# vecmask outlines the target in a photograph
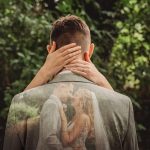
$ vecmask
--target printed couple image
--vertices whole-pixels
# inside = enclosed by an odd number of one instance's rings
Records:
[[[28,124],[30,124],[30,128],[36,130],[32,133],[29,134],[37,133],[36,138],[32,135],[34,138],[32,142],[37,142],[36,150],[86,150],[88,149],[93,150],[96,148],[102,147],[101,142],[106,141],[106,135],[104,125],[103,127],[103,122],[98,105],[98,102],[95,94],[91,91],[85,87],[77,86],[70,82],[71,83],[60,83],[55,86],[50,92],[49,98],[44,100],[44,102],[41,102],[41,105],[37,104],[38,103],[34,104],[34,100],[29,98],[30,102],[26,101],[20,101],[16,102],[10,109],[10,115],[8,119],[7,130],[8,128],[7,135],[13,136],[16,128],[23,134],[24,127],[28,119]],[[32,109],[33,114],[29,116],[27,115]],[[14,111],[21,115],[16,117]],[[103,147],[108,146],[108,144],[103,143]],[[27,135],[23,138],[28,138]],[[31,102],[33,106],[31,108]],[[25,107],[25,110],[21,109]],[[34,111],[37,113],[33,113]],[[35,126],[32,124],[36,124]]]
[[[93,103],[94,99],[93,98],[93,93],[87,89],[85,88],[78,88],[74,93],[73,88],[73,84],[68,84],[60,83],[54,90],[50,97],[49,98],[44,104],[41,111],[40,116],[40,127],[39,140],[37,148],[37,150],[41,150],[44,145],[46,146],[44,149],[48,149],[47,148],[47,144],[44,143],[47,142],[49,147],[48,148],[51,149],[55,149],[56,146],[58,150],[59,149],[74,150],[80,149],[78,150],[86,150],[86,148],[85,143],[87,139],[91,140],[95,138],[94,131],[94,122]]]

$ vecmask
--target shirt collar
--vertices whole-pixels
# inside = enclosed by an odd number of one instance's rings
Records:
[[[89,80],[82,76],[78,75],[74,73],[69,70],[64,70],[60,72],[53,78],[54,79],[48,82],[49,83],[65,82],[80,82],[91,83],[95,84],[93,82]]]

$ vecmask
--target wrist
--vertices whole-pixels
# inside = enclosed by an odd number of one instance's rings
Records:
[[[104,78],[106,77],[102,75],[98,78],[97,83],[97,85],[101,86],[105,88],[113,90],[113,89],[106,78]]]
[[[41,69],[42,76],[47,80],[47,81],[52,79],[53,78],[53,74],[51,69],[49,68],[44,64]]]
[[[95,79],[95,83],[100,86],[104,86],[106,81],[106,78],[101,74],[99,74],[95,77],[98,77]]]

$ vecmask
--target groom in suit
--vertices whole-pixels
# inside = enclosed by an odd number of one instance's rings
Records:
[[[107,134],[104,137],[103,134],[97,135],[101,138],[98,150],[138,150],[137,136],[136,133],[133,109],[131,101],[129,97],[114,91],[98,86],[91,81],[81,76],[75,74],[70,71],[63,70],[57,74],[54,79],[50,81],[46,84],[24,92],[18,94],[13,98],[8,117],[7,125],[4,144],[4,150],[36,150],[38,142],[39,136],[39,115],[42,107],[53,91],[56,86],[61,83],[72,83],[76,89],[80,87],[86,88],[91,91],[95,93],[100,113],[101,114],[104,128],[99,132]],[[51,33],[51,40],[56,41],[57,49],[67,44],[72,43],[76,43],[81,46],[82,51],[81,55],[78,56],[77,60],[84,60],[84,54],[86,51],[91,58],[93,52],[94,46],[91,42],[90,30],[87,25],[83,20],[76,16],[67,16],[59,19],[54,22],[53,27]],[[18,106],[27,106],[25,111],[18,112]],[[84,67],[79,71],[83,71],[85,69]],[[87,148],[91,147],[89,142]],[[36,108],[39,111],[34,112]],[[47,131],[46,127],[44,131]],[[91,150],[91,148],[88,149]]]

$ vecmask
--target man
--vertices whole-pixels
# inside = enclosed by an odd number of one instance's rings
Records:
[[[66,104],[68,99],[72,97],[73,87],[73,86],[71,83],[67,84],[59,83],[55,88],[52,94],[49,98],[44,104],[41,110],[40,117],[40,123],[39,134],[39,138],[37,148],[36,150],[43,150],[41,149],[47,150],[52,149],[59,150],[63,150],[63,147],[60,140],[61,118],[60,120],[59,107],[61,102],[65,104]]]
[[[100,134],[97,135],[100,140],[99,148],[96,148],[96,150],[102,149],[103,150],[138,150],[137,138],[136,134],[132,103],[129,97],[108,89],[98,86],[95,84],[92,77],[89,80],[84,77],[85,73],[90,70],[85,68],[83,63],[79,63],[85,59],[85,53],[91,57],[95,46],[91,42],[90,31],[88,27],[84,21],[78,17],[74,16],[67,16],[59,19],[54,22],[53,27],[51,33],[51,40],[56,42],[56,47],[58,49],[67,44],[72,43],[76,43],[81,46],[82,53],[78,56],[74,62],[79,62],[77,63],[71,63],[67,64],[67,68],[71,68],[71,73],[70,71],[62,71],[55,76],[48,84],[31,89],[16,95],[13,99],[8,117],[8,125],[7,127],[4,145],[4,150],[19,150],[23,149],[28,150],[36,150],[38,142],[39,136],[39,116],[41,109],[43,105],[49,97],[57,84],[64,83],[72,83],[76,90],[80,87],[85,88],[94,93],[96,101],[99,104],[94,106],[98,106],[97,111],[100,116],[96,116],[102,121],[100,125],[102,128],[97,127]],[[21,119],[17,117],[21,114],[17,112],[16,105],[19,103],[21,103],[34,108],[38,108],[39,112],[35,115],[32,115],[32,111],[26,110],[21,118]],[[93,145],[99,142],[87,142],[86,148],[90,150],[95,149]],[[80,72],[83,76],[80,76],[73,73],[72,72]],[[47,131],[46,127],[44,131]],[[59,90],[56,92],[60,92]]]

